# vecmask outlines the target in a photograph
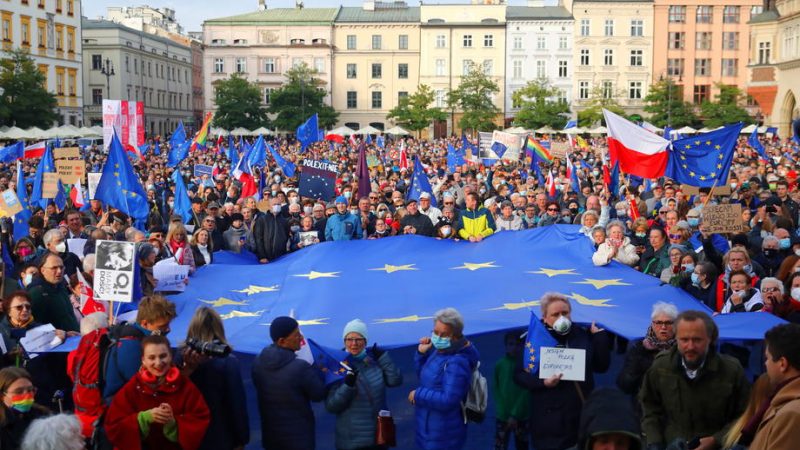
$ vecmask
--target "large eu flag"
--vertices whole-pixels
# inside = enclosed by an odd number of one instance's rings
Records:
[[[666,170],[664,175],[680,183],[700,187],[711,187],[725,184],[733,158],[736,144],[743,124],[739,123],[717,130],[687,138],[673,141]]]

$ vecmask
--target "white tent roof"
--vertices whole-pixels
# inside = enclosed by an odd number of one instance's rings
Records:
[[[559,132],[560,133],[571,135],[582,134],[587,132],[588,131],[584,128],[578,127],[573,127],[566,129]]]
[[[28,138],[35,139],[43,139],[47,137],[45,131],[37,127],[32,127],[25,130],[26,134],[27,132]]]
[[[211,130],[211,134],[217,136],[228,136],[229,134],[229,132],[228,131],[221,128],[212,128]]]
[[[608,131],[606,127],[600,126],[596,128],[588,131],[588,133],[593,134],[604,134]]]
[[[83,127],[79,129],[80,132],[83,137],[101,137],[103,133],[97,133],[95,129],[87,127]]]
[[[740,133],[743,134],[750,134],[756,129],[756,125],[754,123],[743,128],[742,129]],[[768,127],[764,126],[760,127],[759,126],[757,133],[766,133]]]
[[[23,139],[27,137],[26,131],[15,126],[2,133],[4,139],[15,140],[19,140]]]
[[[544,126],[534,131],[537,133],[542,134],[549,134],[556,133],[556,130],[555,130],[548,126]]]
[[[248,130],[242,127],[240,127],[230,131],[230,134],[236,136],[250,136],[251,134],[250,130]]]
[[[504,131],[508,133],[525,133],[528,131],[527,130],[521,127],[511,127],[504,130]]]
[[[273,133],[272,132],[264,127],[261,127],[257,129],[252,131],[252,136],[265,136],[270,135]]]
[[[685,126],[681,128],[676,130],[673,130],[672,133],[687,134],[693,134],[697,132],[697,130],[693,128],[688,126]]]
[[[379,130],[371,126],[366,126],[356,131],[354,134],[359,135],[372,135],[381,134],[381,130]]]
[[[399,126],[395,126],[395,127],[389,129],[389,130],[385,131],[386,134],[395,135],[401,135],[405,136],[410,134],[408,131]]]
[[[348,127],[344,126],[331,130],[325,134],[330,134],[342,136],[347,137],[351,135],[356,133],[355,131]]]

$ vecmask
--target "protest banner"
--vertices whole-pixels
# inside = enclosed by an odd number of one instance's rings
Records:
[[[210,177],[212,176],[213,170],[213,166],[209,165],[199,164],[195,164],[194,167],[194,176],[196,177],[200,177],[204,175],[208,175]]]
[[[183,292],[186,287],[185,280],[188,276],[189,266],[177,264],[174,259],[164,259],[153,266],[153,276],[157,282],[154,291],[172,291]]]
[[[98,172],[91,172],[87,174],[88,186],[88,199],[90,200],[95,198],[95,194],[101,178],[102,173]]]
[[[710,195],[717,196],[728,196],[731,194],[731,190],[730,186],[726,183],[725,185],[721,185],[715,186],[710,190]],[[681,191],[685,195],[698,195],[700,192],[700,187],[683,184],[680,185]]]
[[[499,142],[506,146],[506,150],[501,159],[509,161],[516,161],[519,159],[522,142],[522,136],[518,134],[504,132],[495,130],[492,134],[492,144]]]
[[[571,148],[569,143],[565,141],[551,141],[549,150],[551,155],[558,158],[566,158],[567,153],[571,151]]]
[[[12,188],[2,192],[2,195],[0,195],[0,209],[4,214],[6,216],[12,216],[22,211],[22,206],[17,196],[16,192]]]
[[[55,161],[57,172],[62,182],[62,183],[71,185],[76,184],[82,184],[86,173],[86,168],[83,160],[65,160],[63,159]]]
[[[539,379],[546,379],[558,374],[562,374],[561,381],[585,381],[586,350],[582,349],[577,349],[550,347],[541,347],[540,352],[540,360]]]
[[[65,159],[82,159],[80,152],[80,148],[76,147],[65,147],[61,148],[54,148],[54,160]]]
[[[741,204],[730,204],[714,205],[708,204],[702,209],[703,221],[703,228],[706,233],[739,233],[744,232],[744,226],[742,221]]]
[[[43,175],[42,194],[42,198],[55,198],[58,192],[58,185],[59,177],[58,173],[49,172],[45,172]]]
[[[369,168],[371,168],[376,167],[381,165],[381,161],[380,160],[377,156],[373,155],[367,155],[366,160],[367,158],[367,164]]]
[[[96,251],[96,263],[93,287],[95,295],[95,300],[102,300],[120,302],[133,302],[134,275],[136,270],[135,257],[135,242],[124,242],[100,240],[97,244]]]
[[[338,169],[336,164],[324,161],[315,160],[306,158],[301,162],[302,171],[300,175],[298,193],[303,196],[325,201],[329,201],[334,197],[335,191],[335,181],[338,174]]]

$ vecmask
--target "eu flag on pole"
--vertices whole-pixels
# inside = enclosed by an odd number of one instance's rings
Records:
[[[54,200],[55,204],[61,209],[66,205],[66,199],[62,183],[58,180],[57,193],[55,198],[43,198],[42,193],[44,185],[44,173],[56,173],[51,145],[46,145],[45,151],[37,167],[34,179],[33,190],[31,196],[30,203],[45,208],[50,200]]]
[[[569,120],[564,127],[565,130],[571,128],[577,127],[577,120]]]
[[[456,152],[452,144],[448,143],[447,160],[447,169],[448,173],[455,173],[457,165]]]
[[[523,354],[523,367],[526,372],[534,374],[538,373],[541,347],[555,347],[557,343],[556,339],[551,336],[543,323],[539,320],[535,314],[531,311],[531,315],[527,335],[525,341],[525,346]]]
[[[492,144],[491,149],[493,151],[494,151],[498,158],[502,158],[507,149],[507,146],[501,142],[497,141]]]
[[[191,203],[186,186],[179,170],[175,170],[171,176],[172,179],[175,185],[174,196],[174,202],[172,214],[180,215],[183,219],[183,223],[188,223],[192,217]]]
[[[297,128],[296,133],[297,138],[302,144],[301,152],[305,150],[308,146],[316,141],[319,136],[318,116],[316,113]]]
[[[293,163],[284,159],[271,145],[267,145],[273,158],[278,166],[283,172],[287,177],[293,177],[295,173],[296,169],[296,165]]]
[[[339,381],[343,379],[347,371],[341,364],[346,363],[348,353],[338,350],[323,347],[310,339],[305,339],[310,350],[313,360],[310,364],[323,374],[326,386]]]
[[[29,232],[28,220],[32,217],[32,212],[28,203],[27,188],[21,162],[17,161],[17,173],[16,192],[22,208],[23,209],[14,216],[14,225],[13,229],[14,233],[14,240],[17,241],[23,237],[27,236]]]
[[[758,127],[756,126],[751,134],[748,139],[748,144],[757,151],[761,158],[765,160],[769,159],[764,147],[759,140],[758,135]]]
[[[248,154],[248,162],[251,168],[254,167],[266,167],[266,144],[263,138],[263,136],[259,136],[255,143],[253,145],[250,152]]]
[[[435,197],[433,194],[429,179],[425,173],[422,165],[418,157],[415,157],[414,167],[413,172],[411,185],[408,192],[407,199],[414,199],[418,201],[422,193],[425,192],[431,194],[431,206],[437,206],[437,202]]]
[[[674,141],[673,140],[665,175],[678,183],[701,187],[710,187],[720,184],[724,184],[727,179],[734,154],[735,147],[743,124],[739,123],[721,129]]]
[[[170,138],[169,143],[170,148],[176,147],[182,144],[186,141],[186,133],[182,121],[180,121],[176,129],[172,134]]]
[[[14,144],[1,148],[0,149],[0,162],[5,163],[11,163],[18,159],[24,158],[24,145],[22,141],[19,141]]]
[[[146,220],[149,212],[149,208],[145,192],[129,161],[116,133],[114,133],[109,148],[108,158],[103,168],[102,174],[95,193],[95,199],[115,208],[128,215],[138,220]]]
[[[376,145],[381,148],[385,148],[385,140],[383,136],[382,135],[378,135],[376,138]]]
[[[168,155],[167,167],[174,168],[179,164],[188,156],[190,147],[193,142],[189,140],[187,140],[175,146],[171,146]]]

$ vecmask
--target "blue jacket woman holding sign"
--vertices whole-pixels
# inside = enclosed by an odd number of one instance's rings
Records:
[[[589,330],[573,324],[571,318],[571,304],[565,295],[558,293],[545,293],[540,302],[542,320],[547,330],[557,343],[556,347],[586,350],[584,381],[569,381],[561,379],[564,374],[556,374],[545,379],[539,379],[539,373],[524,372],[521,362],[515,373],[514,379],[517,384],[531,391],[531,411],[530,420],[531,440],[536,450],[559,450],[576,445],[581,411],[584,402],[594,388],[593,372],[604,373],[610,365],[610,339],[608,333],[593,323]]]

